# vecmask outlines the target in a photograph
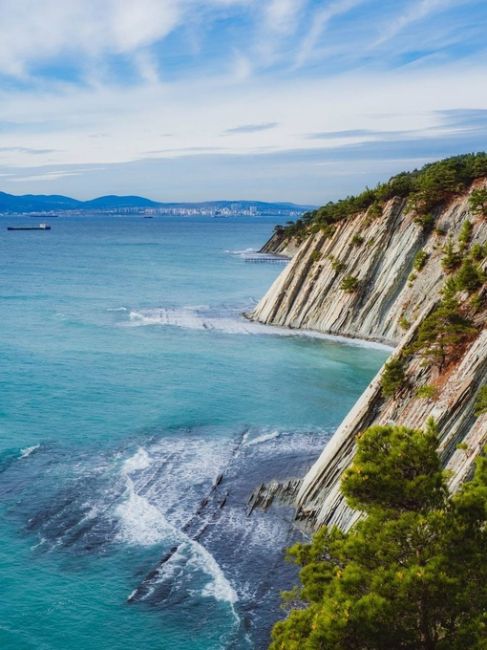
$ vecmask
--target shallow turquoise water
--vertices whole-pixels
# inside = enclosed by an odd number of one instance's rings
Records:
[[[276,576],[280,570],[280,549],[289,542],[289,526],[279,517],[261,515],[245,518],[245,499],[255,482],[277,475],[301,475],[383,361],[384,351],[305,337],[247,323],[239,314],[253,305],[283,267],[245,262],[243,250],[258,248],[271,232],[275,221],[268,218],[208,219],[83,218],[53,219],[51,232],[6,232],[4,225],[22,219],[2,219],[0,234],[1,294],[0,517],[0,647],[7,649],[201,649],[262,647],[278,601],[269,567],[274,561]],[[178,549],[156,574],[144,579],[172,546]],[[142,585],[130,605],[127,597]]]

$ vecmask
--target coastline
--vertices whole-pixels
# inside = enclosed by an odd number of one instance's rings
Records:
[[[353,347],[358,347],[369,348],[387,351],[392,354],[397,348],[397,344],[388,343],[379,339],[358,337],[351,336],[345,334],[341,335],[333,334],[307,328],[295,328],[288,326],[275,325],[271,323],[264,323],[253,318],[251,313],[247,312],[242,312],[242,316],[248,321],[264,328],[271,328],[275,331],[288,336],[300,336],[344,344]]]

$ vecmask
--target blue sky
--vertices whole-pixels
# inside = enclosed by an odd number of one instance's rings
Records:
[[[82,198],[108,193],[140,194],[161,200],[247,199],[282,200],[319,204],[445,155],[487,149],[487,2],[483,0],[117,0],[0,0],[0,190],[15,193],[62,193]]]

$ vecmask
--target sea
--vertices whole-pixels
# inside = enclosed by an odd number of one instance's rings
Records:
[[[32,218],[0,217],[0,649],[5,650],[239,650],[267,648],[272,623],[283,616],[280,593],[297,582],[296,568],[284,560],[285,548],[302,537],[287,505],[249,512],[248,497],[263,481],[302,477],[382,363],[387,351],[364,343],[330,339],[249,322],[242,314],[250,311],[284,267],[284,263],[254,263],[249,260],[271,234],[278,217],[158,217],[86,215],[51,219],[51,231],[6,231],[7,225],[32,225]]]

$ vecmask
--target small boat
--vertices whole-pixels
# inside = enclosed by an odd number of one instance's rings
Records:
[[[8,226],[7,229],[9,231],[29,231],[46,230],[50,230],[51,226],[45,223],[42,223],[37,226]]]
[[[146,219],[151,219],[154,217],[151,215],[144,215],[143,218]]]

